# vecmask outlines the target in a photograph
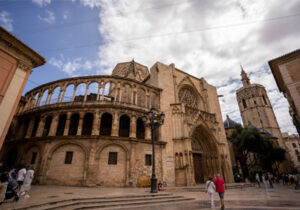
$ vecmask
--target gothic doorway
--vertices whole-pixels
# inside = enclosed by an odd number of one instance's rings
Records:
[[[217,146],[213,138],[214,138],[206,128],[202,126],[197,126],[194,130],[191,137],[192,141],[191,143],[193,155],[194,172],[194,176],[196,184],[203,183],[209,178],[207,177],[213,177],[219,172],[219,168],[218,155]]]

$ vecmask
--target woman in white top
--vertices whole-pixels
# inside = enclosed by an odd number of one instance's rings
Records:
[[[214,195],[216,188],[213,182],[211,176],[206,183],[206,190],[210,197],[211,201],[211,207],[214,207]]]
[[[31,183],[34,176],[34,172],[33,167],[29,167],[29,169],[26,174],[23,184],[21,187],[21,195],[24,195],[25,198],[29,198],[30,196],[29,197],[29,192],[31,188]]]

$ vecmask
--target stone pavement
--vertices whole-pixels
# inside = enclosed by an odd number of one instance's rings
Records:
[[[85,199],[89,199],[97,197],[110,197],[114,198],[127,196],[128,198],[127,202],[131,202],[129,196],[150,195],[149,188],[114,188],[92,187],[77,187],[46,185],[36,185],[32,187],[30,198],[21,197],[18,202],[6,202],[0,205],[0,209],[20,209],[34,205],[54,203],[70,199],[76,199],[80,198]],[[294,190],[292,186],[275,185],[275,188],[271,189],[267,189],[255,187],[249,187],[229,189],[226,191],[225,198],[225,203],[226,209],[280,209],[284,210],[291,209],[300,209],[300,190]],[[114,209],[137,209],[150,210],[154,209],[165,210],[170,209],[174,210],[203,209],[210,209],[209,198],[205,192],[195,191],[190,191],[186,188],[176,187],[170,187],[158,193],[159,194],[164,195],[183,196],[184,198],[193,199],[188,201],[159,203],[155,205],[148,204],[142,206],[129,206],[131,207],[122,206],[114,207]],[[215,198],[217,208],[214,209],[219,209],[219,199],[216,193]],[[196,186],[200,189],[204,186]],[[68,209],[74,209],[72,206]],[[190,189],[195,189],[192,186]]]

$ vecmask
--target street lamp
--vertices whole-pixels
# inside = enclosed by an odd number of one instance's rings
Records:
[[[155,173],[155,152],[154,135],[154,131],[164,123],[165,114],[162,112],[163,113],[159,113],[157,112],[159,111],[152,107],[150,111],[148,113],[148,118],[150,122],[148,124],[147,121],[147,116],[144,115],[142,118],[144,125],[144,126],[152,128],[151,129],[151,133],[152,149],[152,168],[151,187],[151,193],[157,193],[157,179]]]

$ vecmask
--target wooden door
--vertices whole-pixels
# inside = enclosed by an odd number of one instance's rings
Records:
[[[200,183],[204,183],[203,171],[202,164],[202,156],[203,155],[194,153],[193,155],[194,165],[195,181],[197,184]]]

